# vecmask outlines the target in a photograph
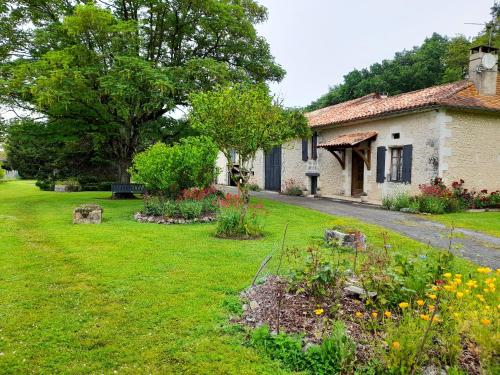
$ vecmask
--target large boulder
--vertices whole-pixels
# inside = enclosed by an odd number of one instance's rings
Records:
[[[101,206],[94,204],[86,204],[78,207],[74,209],[73,214],[73,224],[100,224],[102,220],[103,209]]]

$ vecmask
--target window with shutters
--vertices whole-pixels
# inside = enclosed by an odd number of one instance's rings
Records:
[[[403,182],[403,147],[395,147],[390,149],[391,151],[391,156],[390,177],[390,181],[395,182]]]
[[[312,143],[311,150],[311,158],[314,160],[316,160],[318,156],[317,155],[318,133],[314,132],[312,136],[311,145]]]

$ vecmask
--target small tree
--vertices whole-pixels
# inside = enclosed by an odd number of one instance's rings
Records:
[[[306,119],[299,110],[285,110],[269,95],[269,91],[266,85],[235,84],[231,86],[217,87],[214,91],[193,93],[189,96],[192,108],[189,117],[193,127],[213,140],[227,159],[227,165],[232,179],[237,183],[244,203],[240,218],[243,222],[246,213],[249,196],[248,181],[251,175],[251,162],[255,157],[258,150],[267,151],[294,138],[307,136],[309,132]],[[235,152],[237,156],[238,172],[234,173],[235,164],[231,156]]]

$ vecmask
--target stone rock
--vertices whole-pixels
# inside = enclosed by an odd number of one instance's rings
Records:
[[[258,302],[254,300],[253,300],[251,301],[250,301],[249,305],[251,310],[254,310],[258,308],[259,306]]]
[[[356,248],[357,236],[353,233],[344,233],[337,230],[326,230],[324,236],[325,242],[330,243],[335,243],[340,246],[347,247]],[[360,233],[358,240],[358,244],[362,249],[366,249],[366,238],[364,234]]]
[[[57,192],[76,192],[81,191],[81,186],[77,185],[55,185],[54,187],[54,191]]]
[[[73,224],[100,224],[102,220],[103,209],[101,206],[93,204],[86,204],[78,207],[74,209],[73,214]]]
[[[446,375],[447,373],[445,370],[435,366],[428,366],[424,368],[422,372],[423,375]]]
[[[347,294],[355,296],[358,298],[365,298],[369,297],[371,298],[376,297],[377,293],[375,292],[368,292],[362,288],[355,285],[349,285],[344,288]]]

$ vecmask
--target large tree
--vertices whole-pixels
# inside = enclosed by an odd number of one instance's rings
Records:
[[[0,1],[0,35],[3,39],[0,43],[0,99],[3,103],[42,113],[49,122],[74,122],[74,126],[90,126],[116,166],[122,182],[129,182],[128,169],[134,154],[145,146],[144,140],[153,138],[165,129],[167,120],[164,116],[178,106],[187,104],[187,95],[194,90],[207,90],[220,83],[247,81],[255,83],[282,79],[284,70],[275,63],[266,41],[257,35],[254,25],[266,19],[266,9],[252,0],[114,0],[83,4],[79,1],[59,0],[48,2],[40,0]]]

